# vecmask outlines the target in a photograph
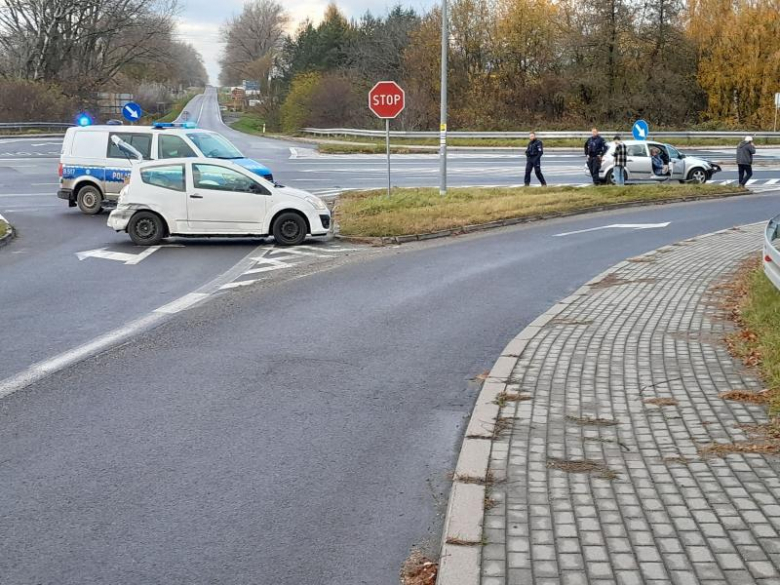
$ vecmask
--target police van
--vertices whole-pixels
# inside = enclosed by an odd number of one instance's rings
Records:
[[[104,204],[116,202],[122,188],[129,179],[134,159],[119,144],[129,144],[143,160],[152,160],[188,157],[203,157],[230,160],[273,183],[271,171],[263,165],[245,157],[236,147],[220,134],[196,128],[192,123],[157,123],[150,127],[106,125],[99,125],[68,128],[64,139],[59,166],[60,187],[57,194],[60,199],[67,200],[70,207],[78,206],[83,213],[92,215],[100,212]]]

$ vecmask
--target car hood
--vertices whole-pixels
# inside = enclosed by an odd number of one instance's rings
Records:
[[[293,197],[299,199],[304,200],[308,197],[314,196],[312,194],[302,190],[277,184],[275,190],[278,193],[284,195]]]
[[[265,166],[258,162],[252,159],[246,158],[241,158],[239,159],[232,159],[232,163],[233,162],[260,176],[265,177],[272,174],[270,170]]]

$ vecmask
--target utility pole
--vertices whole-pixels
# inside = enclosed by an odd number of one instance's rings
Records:
[[[445,196],[447,192],[447,89],[449,36],[448,27],[447,0],[442,0],[441,16],[442,20],[441,59],[441,88],[440,135],[440,195]]]

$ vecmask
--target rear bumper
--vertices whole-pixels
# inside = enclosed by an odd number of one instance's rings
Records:
[[[126,231],[129,221],[133,214],[134,210],[130,209],[116,209],[110,213],[107,222],[107,226],[118,232]]]
[[[74,199],[73,190],[71,189],[59,189],[57,192],[57,197],[61,199],[66,200],[72,201]]]

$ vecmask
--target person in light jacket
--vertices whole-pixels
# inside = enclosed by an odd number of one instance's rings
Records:
[[[739,185],[744,187],[751,178],[753,173],[752,168],[753,156],[756,152],[755,146],[753,144],[753,138],[750,136],[746,136],[744,140],[738,145],[736,152],[736,160],[738,167],[739,181]]]
[[[541,159],[543,155],[543,144],[541,140],[537,139],[535,133],[531,132],[529,136],[529,142],[525,152],[526,158],[527,159],[524,180],[524,186],[530,186],[532,169],[534,171],[537,178],[540,182],[542,186],[546,186],[546,182],[541,170]]]

